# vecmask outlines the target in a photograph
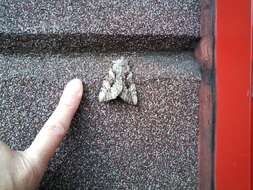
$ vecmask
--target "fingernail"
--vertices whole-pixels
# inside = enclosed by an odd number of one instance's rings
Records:
[[[82,88],[83,90],[82,85],[82,81],[79,79],[72,79],[67,85],[65,89],[69,92],[68,93],[74,94],[73,95],[82,93]]]

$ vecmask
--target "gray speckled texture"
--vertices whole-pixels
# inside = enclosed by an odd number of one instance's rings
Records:
[[[40,189],[196,189],[198,182],[198,121],[200,74],[198,65],[192,57],[191,53],[184,52],[176,54],[164,53],[148,53],[96,54],[87,53],[81,54],[57,54],[53,55],[45,54],[0,54],[0,139],[7,143],[14,149],[25,149],[31,142],[56,105],[65,83],[73,77],[81,78],[85,84],[85,96],[73,122],[72,127],[51,163],[41,185]],[[122,54],[128,57],[134,74],[138,92],[139,102],[138,106],[131,106],[119,100],[108,103],[99,103],[97,98],[102,80],[106,74],[112,59],[117,59]]]
[[[62,0],[55,1],[43,0],[0,0],[0,49],[4,48],[21,50],[25,47],[30,50],[45,51],[50,47],[56,51],[61,51],[67,49],[82,51],[84,49],[101,49],[105,50],[114,49],[118,49],[124,46],[121,50],[138,50],[147,49],[151,50],[156,49],[162,50],[171,49],[186,49],[191,47],[192,42],[199,38],[200,24],[200,0],[141,0],[137,1],[129,0],[115,0],[111,1],[95,0],[76,1]]]

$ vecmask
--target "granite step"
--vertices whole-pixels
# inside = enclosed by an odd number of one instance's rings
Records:
[[[199,132],[198,123],[200,75],[199,65],[194,59],[191,52],[170,53],[166,52],[144,53],[124,52],[120,53],[80,53],[58,54],[26,54],[22,53],[6,54],[0,54],[0,139],[15,149],[23,150],[29,146],[37,133],[54,109],[66,82],[75,77],[81,78],[85,85],[85,94],[68,134],[50,163],[49,168],[41,184],[41,189],[197,189],[199,179],[198,172],[198,136]],[[108,103],[98,103],[98,95],[102,81],[112,61],[123,55],[128,59],[134,75],[134,79],[137,87],[139,102],[137,106],[129,105],[119,100]]]
[[[59,1],[33,0],[26,0],[22,1],[16,0],[2,0],[0,3],[0,51],[17,52],[47,52],[51,51],[58,52],[110,51],[118,51],[167,50],[188,50],[193,48],[196,41],[198,41],[200,30],[200,0],[168,0],[164,1],[144,0],[137,1],[129,0],[117,0],[111,1],[95,0],[75,1],[63,0]]]

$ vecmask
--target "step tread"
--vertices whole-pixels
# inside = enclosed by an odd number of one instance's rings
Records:
[[[85,95],[68,135],[50,164],[40,188],[55,189],[137,189],[196,189],[198,182],[198,118],[200,75],[199,67],[191,53],[185,52],[183,53],[135,53],[109,54],[88,54],[50,55],[22,54],[0,55],[0,89],[1,93],[0,106],[0,139],[16,149],[24,149],[29,146],[36,134],[55,107],[65,83],[74,76],[83,80],[85,84]],[[118,59],[122,54],[129,59],[135,78],[139,100],[138,106],[128,105],[118,100],[105,104],[99,103],[97,98],[101,83],[113,59]]]
[[[126,0],[102,1],[104,0],[92,1],[70,1],[66,0],[62,1],[28,0],[21,1],[17,0],[10,0],[8,1],[1,1],[0,6],[0,33],[15,34],[59,34],[63,33],[94,34],[104,34],[115,35],[119,34],[126,35],[159,35],[188,36],[198,37],[200,28],[200,0],[168,0],[164,1],[142,0],[138,1]]]

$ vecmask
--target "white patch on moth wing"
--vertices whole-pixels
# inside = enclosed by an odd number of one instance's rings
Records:
[[[124,101],[130,104],[137,105],[138,102],[137,93],[136,89],[135,84],[132,83],[128,89],[124,84],[124,87],[120,95],[120,98]]]
[[[134,83],[133,82],[130,86],[129,90],[131,93],[132,101],[134,105],[137,105],[138,101],[137,92],[136,87]]]
[[[107,94],[111,87],[110,82],[106,80],[104,80],[102,84],[102,85],[99,95],[99,102],[101,102],[105,101]]]
[[[120,95],[120,98],[124,101],[130,104],[132,104],[132,100],[131,95],[129,89],[125,86],[124,86],[122,91]]]
[[[107,94],[101,91],[99,94],[99,98],[98,96],[99,102],[103,102],[105,98],[106,95]]]
[[[113,69],[109,69],[108,75],[108,79],[106,79],[110,82],[111,86],[114,82],[116,78],[116,77],[113,71],[111,70]]]
[[[110,89],[110,94],[109,92],[110,99],[116,99],[122,91],[123,87],[123,81],[121,80],[116,80],[115,82]]]
[[[111,88],[111,85],[109,81],[105,80],[104,79],[102,86],[102,88],[106,89],[106,90]]]
[[[132,72],[129,72],[128,76],[127,74],[127,79],[126,79],[128,83],[132,84],[133,82],[133,76]]]
[[[137,95],[133,95],[135,96],[132,96],[132,99],[133,105],[137,105],[138,101]]]

